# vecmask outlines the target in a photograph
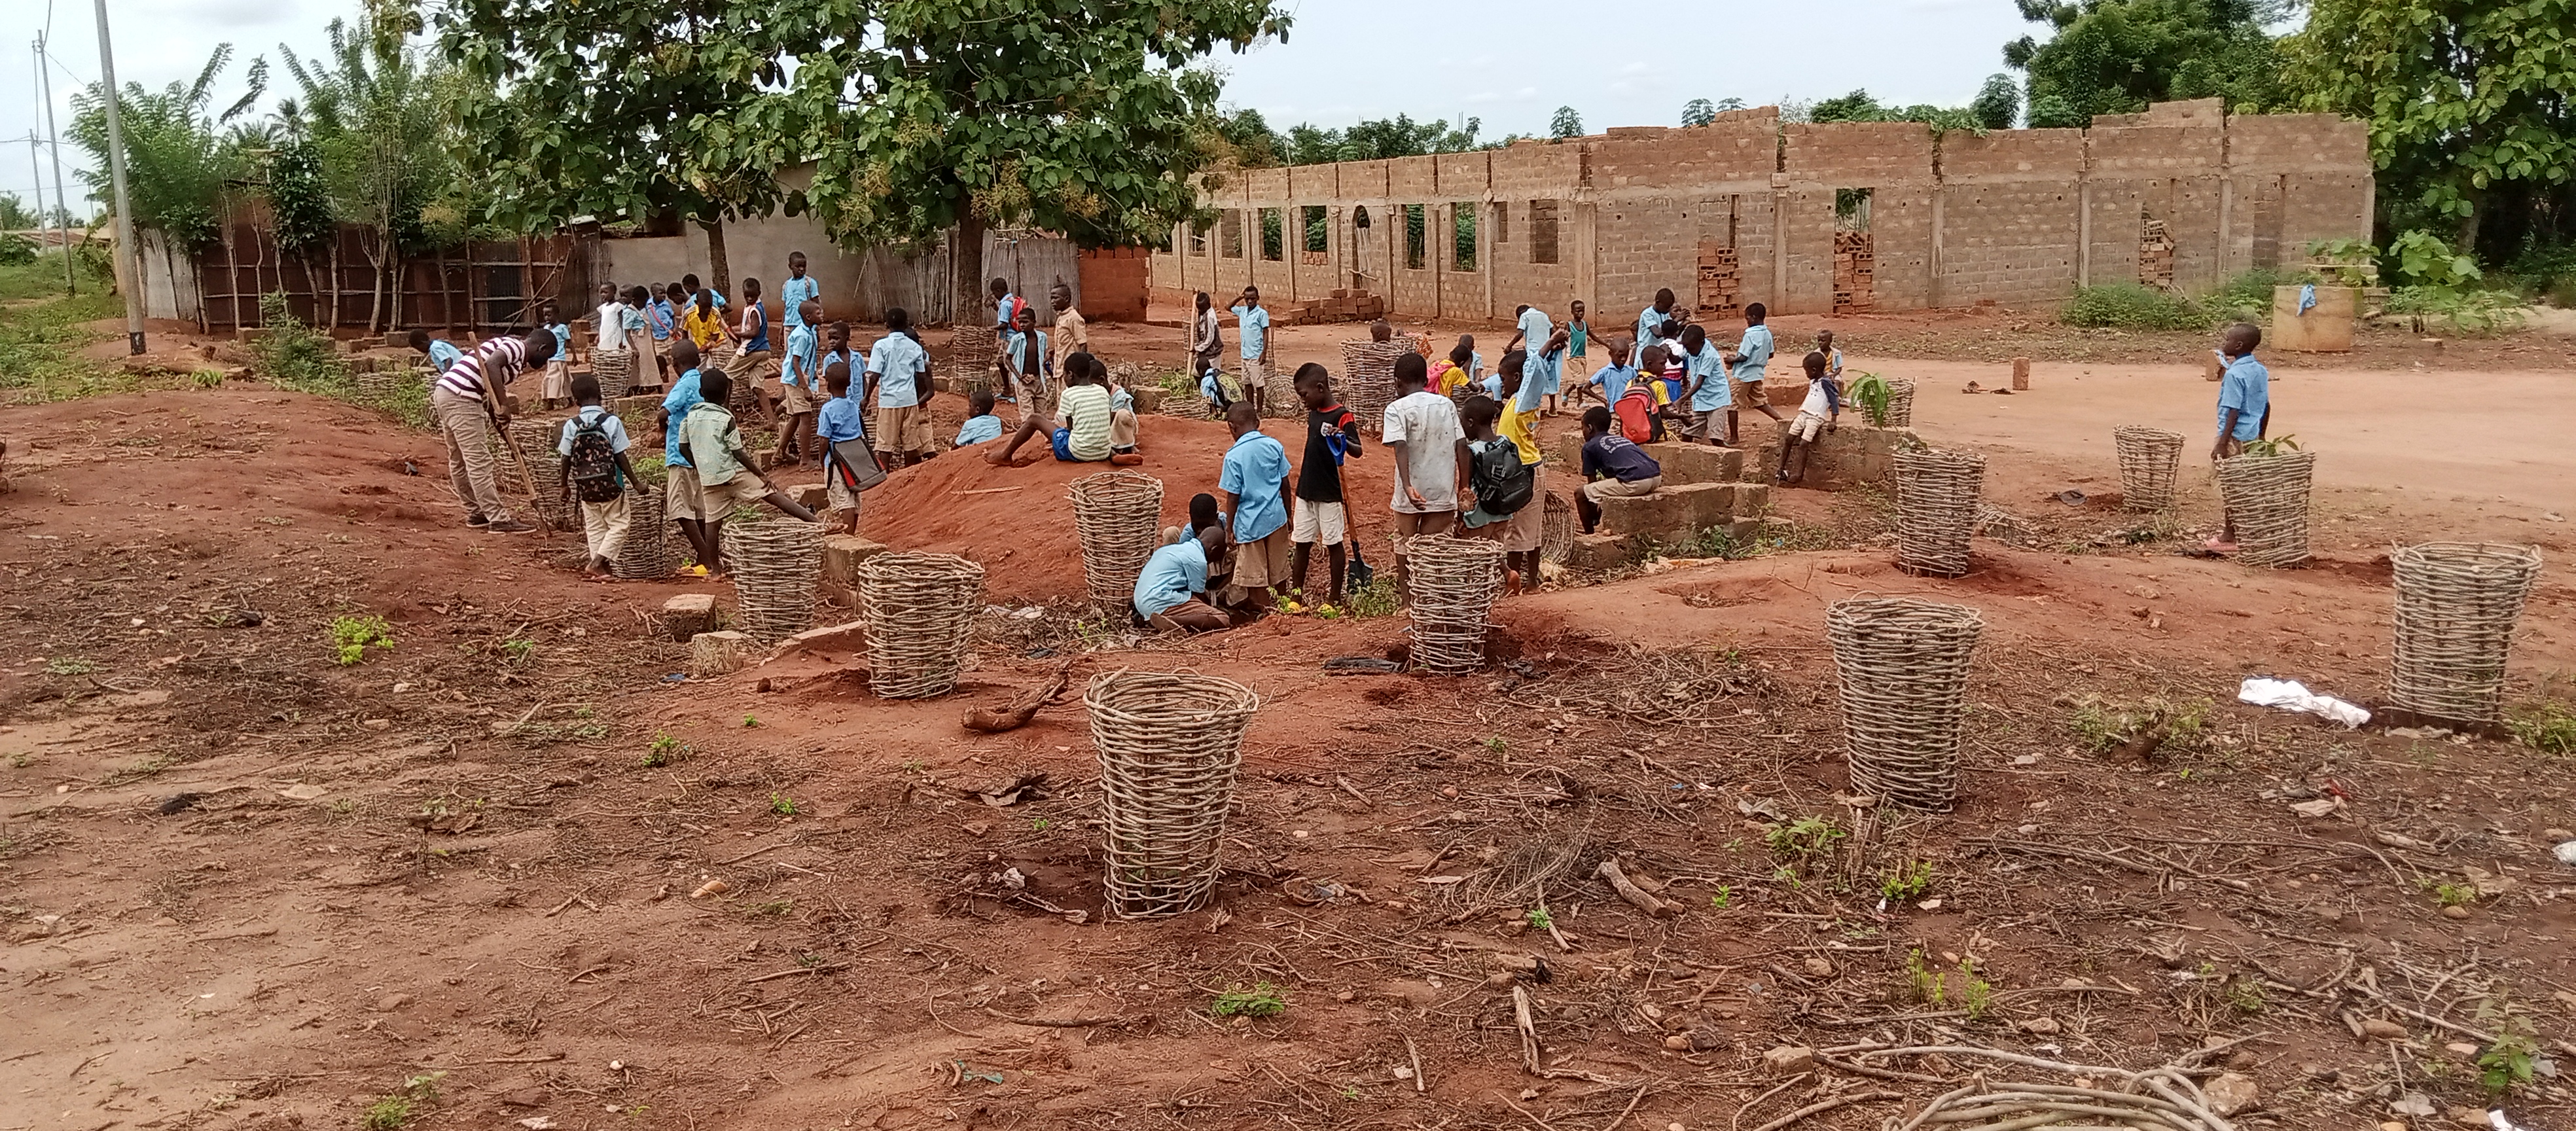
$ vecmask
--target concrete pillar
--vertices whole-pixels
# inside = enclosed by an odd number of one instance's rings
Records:
[[[1599,272],[1599,249],[1597,239],[1597,204],[1589,198],[1588,190],[1571,203],[1571,247],[1574,276],[1573,298],[1584,302],[1588,311],[1598,309],[1597,281]],[[1552,318],[1562,321],[1568,312],[1562,307],[1550,312]]]

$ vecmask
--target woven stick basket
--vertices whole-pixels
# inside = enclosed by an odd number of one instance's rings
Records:
[[[2467,723],[2488,723],[2498,720],[2511,635],[2540,568],[2542,558],[2536,547],[2499,544],[2429,543],[2395,550],[2396,628],[2390,684],[2390,701],[2399,708],[2435,718]]]
[[[1073,480],[1070,491],[1089,596],[1105,610],[1130,606],[1141,569],[1158,544],[1164,487],[1159,479],[1137,472],[1111,471]]]
[[[1986,1081],[1981,1076],[1969,1085],[1937,1097],[1901,1126],[1890,1120],[1888,1126],[1907,1131],[1933,1126],[1960,1131],[1986,1131],[2063,1126],[2078,1131],[2237,1131],[2237,1125],[2216,1113],[2202,1089],[2181,1071],[2162,1069],[2136,1074],[2117,1087]]]
[[[736,589],[739,627],[750,637],[771,644],[811,628],[820,567],[823,535],[821,524],[786,518],[730,522],[724,523],[722,552]]]
[[[1906,428],[1912,425],[1911,413],[1916,392],[1916,383],[1909,379],[1889,379],[1887,383],[1889,392],[1884,428]]]
[[[592,372],[599,385],[602,397],[608,399],[626,396],[632,387],[636,366],[636,354],[630,350],[620,351],[595,351],[591,358]]]
[[[2236,528],[2239,559],[2249,564],[2277,568],[2297,565],[2309,559],[2309,502],[2315,454],[2299,450],[2271,456],[2241,455],[2217,461],[2216,473],[2225,508]]]
[[[563,457],[557,452],[563,421],[522,418],[512,422],[508,430],[510,444],[516,451],[533,482],[531,486],[532,503],[545,522],[555,529],[581,530],[581,522],[577,501],[561,491]]]
[[[1411,633],[1414,639],[1410,652],[1415,669],[1438,674],[1465,674],[1482,667],[1488,615],[1502,581],[1502,562],[1506,554],[1498,540],[1431,535],[1412,538],[1404,549],[1409,571]]]
[[[2129,511],[2148,512],[2165,510],[2172,503],[2180,456],[2185,437],[2179,433],[2139,426],[2122,426],[2114,429],[2116,457],[2123,489],[2123,508]]]
[[[1899,542],[1896,562],[1901,569],[1920,574],[1952,577],[1964,575],[1969,569],[1970,541],[1979,513],[1984,457],[1974,453],[1926,450],[1897,454],[1895,466]]]
[[[999,342],[992,326],[958,329],[953,333],[948,346],[951,379],[955,390],[962,396],[976,389],[995,391],[998,380]]]
[[[976,620],[982,609],[984,568],[956,555],[908,551],[877,554],[861,567],[859,591],[871,658],[871,687],[881,699],[938,697],[955,687]]]
[[[1394,365],[1397,358],[1414,351],[1410,342],[1345,341],[1341,346],[1345,367],[1340,389],[1344,403],[1354,414],[1359,428],[1373,435],[1381,431],[1386,408],[1394,399]]]
[[[1834,603],[1827,611],[1827,631],[1835,655],[1853,791],[1914,808],[1945,809],[1954,802],[1957,790],[1959,737],[1966,706],[1965,689],[1970,660],[1983,627],[1976,609],[1905,598],[1856,598]]]
[[[1573,504],[1562,496],[1550,493],[1543,496],[1541,557],[1543,561],[1562,565],[1569,558],[1572,542],[1577,530],[1577,517]],[[1534,587],[1535,579],[1525,579],[1524,587]]]
[[[674,570],[675,562],[671,549],[671,529],[665,518],[665,491],[658,487],[648,490],[642,485],[629,483],[627,494],[630,508],[630,530],[617,558],[610,563],[612,575],[624,579],[656,579],[666,577]]]
[[[1084,698],[1102,771],[1103,806],[1108,823],[1106,894],[1110,911],[1125,919],[1179,915],[1203,907],[1213,894],[1219,871],[1224,824],[1236,781],[1244,735],[1260,703],[1254,691],[1232,681],[1189,673],[1153,673],[1124,670],[1096,675],[1086,686]]]

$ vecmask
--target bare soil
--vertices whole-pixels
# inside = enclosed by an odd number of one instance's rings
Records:
[[[2554,1072],[2576,1055],[2576,872],[2552,860],[2549,830],[2576,826],[2567,759],[2492,739],[2334,727],[2233,701],[2241,677],[2271,673],[2364,702],[2382,692],[2390,633],[2387,546],[2437,533],[2543,542],[2556,569],[2562,528],[2531,512],[2570,496],[2564,371],[2430,373],[2461,396],[2422,397],[2404,369],[2284,380],[2287,427],[2326,452],[2319,561],[2270,572],[2176,552],[2216,517],[2205,490],[2133,543],[2099,432],[2152,410],[2200,436],[2197,368],[2042,370],[2031,394],[1945,398],[1938,358],[1913,365],[1924,435],[1989,451],[1996,500],[2030,528],[1955,581],[1897,574],[1870,494],[1778,491],[1786,537],[1749,560],[1666,563],[1507,600],[1496,613],[1495,667],[1473,678],[1325,675],[1325,658],[1401,652],[1402,620],[1277,617],[1217,637],[1143,640],[1081,616],[1064,469],[941,457],[869,495],[866,532],[896,545],[972,552],[990,569],[992,612],[961,690],[927,703],[876,700],[846,637],[703,681],[649,620],[667,594],[722,586],[582,582],[571,538],[485,535],[459,524],[435,439],[327,400],[234,385],[17,408],[4,425],[14,492],[0,496],[0,723],[1,1128],[356,1127],[370,1116],[418,1127],[1205,1127],[1876,1128],[1973,1079],[2071,1081],[1988,1053],[2136,1071],[2172,1062],[2249,1077],[2261,1091],[2240,1127],[2441,1127],[2485,1104],[2474,1056],[2524,1026]],[[1260,692],[1213,907],[1159,923],[1103,918],[1100,793],[1079,687],[1125,667],[1222,674]],[[1982,610],[1959,806],[1936,815],[1852,805],[1823,606],[1851,593],[1920,593]],[[2576,591],[2551,571],[2522,621],[2510,700],[2565,697],[2576,662]],[[1217,424],[1156,418],[1142,438],[1170,514],[1214,482]],[[980,736],[957,721],[1069,667],[1075,691],[1020,731]],[[2157,704],[2207,721],[2142,753],[2084,720]],[[2528,1127],[2576,1120],[2563,1074],[2524,1085],[2504,1103]],[[337,664],[334,619],[384,616],[394,642]],[[1592,875],[1613,859],[1671,909],[1648,915]],[[1102,353],[1150,363],[1164,328],[1100,332]],[[1229,990],[1285,1005],[1267,1017],[1216,1015]],[[2354,431],[2465,428],[2446,446]],[[1285,330],[1318,354],[1350,327]],[[1841,834],[1779,837],[1804,817]]]

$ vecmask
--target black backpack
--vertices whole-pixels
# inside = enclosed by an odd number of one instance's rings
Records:
[[[1521,461],[1517,444],[1508,439],[1497,439],[1473,455],[1470,467],[1470,477],[1479,509],[1492,515],[1510,515],[1528,505],[1534,496],[1535,470]]]
[[[614,451],[605,426],[611,418],[604,412],[595,417],[576,418],[570,453],[565,462],[579,499],[586,503],[604,503],[614,501],[623,494]]]

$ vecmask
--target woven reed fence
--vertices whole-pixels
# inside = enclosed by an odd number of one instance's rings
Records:
[[[1102,771],[1103,807],[1108,827],[1106,893],[1110,911],[1126,919],[1179,915],[1203,907],[1214,892],[1226,817],[1237,778],[1243,737],[1260,703],[1254,691],[1232,681],[1189,673],[1153,673],[1123,670],[1095,675],[1083,694]]]
[[[1974,453],[1926,450],[1900,453],[1894,458],[1899,541],[1896,564],[1909,572],[1937,576],[1961,576],[1969,570],[1971,537],[1979,514],[1984,457]]]
[[[984,571],[978,564],[956,555],[908,551],[877,554],[860,567],[859,596],[870,648],[872,689],[881,698],[920,698],[938,696],[952,689],[962,668],[975,620],[982,610]]]
[[[2186,437],[2179,433],[2141,426],[2122,426],[2114,429],[2115,450],[2123,491],[2123,508],[2129,511],[2148,512],[2164,510],[2172,504],[2178,472],[2179,458]]]
[[[1132,471],[1111,471],[1083,477],[1069,485],[1089,596],[1104,609],[1123,609],[1132,603],[1135,586],[1144,563],[1158,545],[1164,486],[1158,478]]]
[[[1853,791],[1907,807],[1947,809],[1956,798],[1960,731],[1966,708],[1965,689],[1970,661],[1982,630],[1982,617],[1974,608],[1903,598],[1855,598],[1834,603],[1827,611],[1827,631],[1834,652]]]
[[[2239,559],[2249,564],[2279,568],[2297,565],[2309,559],[2309,503],[2315,456],[2311,451],[2290,451],[2275,455],[2240,455],[2217,461],[2216,474],[2226,510],[2235,527]]]
[[[724,524],[722,552],[736,590],[738,628],[755,639],[770,644],[811,628],[820,569],[823,537],[821,524],[782,517],[751,521],[729,521]]]
[[[2511,635],[2542,564],[2539,550],[2532,546],[2436,542],[2393,551],[2396,598],[2396,625],[2389,694],[2393,705],[2432,718],[2469,723],[2490,723],[2499,719]]]
[[[1412,537],[1405,548],[1411,594],[1409,609],[1413,642],[1410,653],[1415,669],[1439,674],[1464,674],[1482,667],[1487,619],[1502,582],[1502,563],[1505,553],[1498,540],[1457,538],[1446,534]]]

